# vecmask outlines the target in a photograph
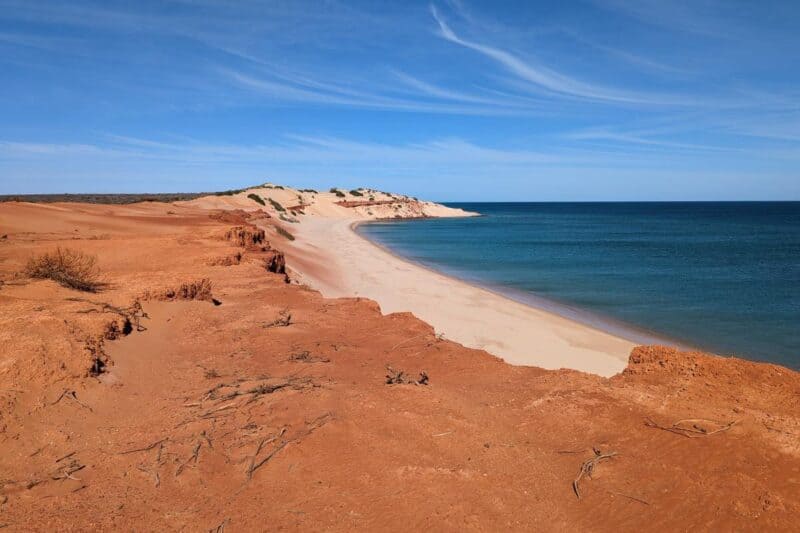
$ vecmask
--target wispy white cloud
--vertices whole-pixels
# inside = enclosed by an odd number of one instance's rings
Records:
[[[642,132],[626,132],[597,128],[593,128],[565,134],[563,138],[578,141],[602,141],[625,145],[638,145],[664,149],[674,153],[675,150],[696,152],[700,151],[725,152],[737,152],[742,150],[734,147],[710,145],[706,144],[681,142],[644,135]]]
[[[435,5],[431,4],[430,9],[433,16],[439,27],[439,34],[446,40],[477,52],[495,61],[518,77],[536,86],[561,95],[607,101],[634,104],[677,104],[677,101],[671,101],[630,92],[622,91],[595,84],[590,84],[560,73],[545,66],[526,61],[507,51],[459,37],[450,27],[439,13]]]
[[[473,95],[436,86],[397,71],[393,72],[396,80],[394,84],[387,83],[380,86],[365,84],[368,90],[358,90],[343,86],[300,76],[273,74],[271,78],[264,78],[227,68],[219,70],[232,82],[269,98],[275,103],[289,101],[313,104],[412,112],[420,112],[440,114],[487,115],[507,115],[522,116],[540,113],[544,108],[540,103],[525,97],[498,93],[494,97]],[[379,89],[386,92],[373,92]]]

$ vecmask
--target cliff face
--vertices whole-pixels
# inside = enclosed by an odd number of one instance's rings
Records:
[[[318,530],[388,529],[613,531],[654,530],[793,530],[800,512],[796,496],[800,487],[800,374],[781,367],[657,347],[636,348],[624,373],[609,379],[576,372],[511,366],[490,355],[436,337],[431,327],[407,313],[382,315],[376,303],[358,298],[327,300],[303,286],[285,283],[277,226],[293,228],[270,209],[266,219],[261,206],[230,216],[188,203],[117,206],[0,204],[6,238],[0,242],[0,387],[0,523],[21,530],[65,529],[194,529],[259,530],[265,527]],[[59,245],[97,256],[105,288],[99,293],[84,293],[18,275],[28,257]],[[221,238],[235,226],[251,232],[240,239]],[[347,208],[316,203],[303,210]]]

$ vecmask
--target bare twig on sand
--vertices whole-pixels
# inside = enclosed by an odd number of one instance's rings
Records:
[[[29,489],[46,482],[64,480],[68,479],[78,481],[82,481],[72,475],[85,468],[84,464],[80,463],[77,459],[73,457],[75,452],[58,459],[55,463],[61,463],[56,469],[43,477],[39,477],[29,480],[24,486]],[[66,458],[71,458],[70,460],[65,462]]]
[[[574,480],[572,486],[577,498],[580,499],[581,495],[579,488],[580,480],[585,476],[591,478],[595,467],[598,463],[604,460],[609,459],[618,455],[617,452],[602,453],[598,448],[593,448],[595,456],[587,460],[582,463],[578,474]]]
[[[289,360],[294,362],[313,363],[329,363],[331,359],[324,357],[319,357],[311,355],[309,351],[305,350],[300,352],[292,354],[289,358]]]
[[[271,394],[277,391],[285,388],[302,389],[313,385],[310,378],[291,378],[275,383],[262,383],[245,390],[235,390],[219,398],[218,403],[224,401],[231,400],[237,397],[242,396],[249,395],[248,403],[255,401],[261,396],[267,394]]]
[[[155,487],[159,487],[160,485],[161,479],[160,481],[160,476],[157,470],[150,471],[141,466],[137,466],[137,469],[144,473],[149,474],[153,477]]]
[[[71,457],[77,453],[76,451],[73,451],[55,460],[56,463],[60,463],[62,461]]]
[[[230,520],[229,518],[225,518],[219,525],[215,527],[208,530],[208,533],[224,533],[225,526]]]
[[[59,403],[63,399],[67,399],[92,412],[93,412],[92,408],[78,400],[77,397],[76,391],[67,389],[64,389],[59,397],[48,405],[55,405]]]
[[[666,431],[690,438],[706,437],[729,430],[740,421],[736,420],[726,423],[722,423],[706,419],[685,419],[675,422],[670,426],[665,426],[658,424],[649,418],[645,418],[645,426]],[[709,429],[702,424],[718,426],[714,429]]]
[[[163,438],[147,446],[140,448],[133,449],[117,453],[120,455],[124,455],[138,452],[147,451],[151,450],[165,442],[169,440],[169,438]]]
[[[261,439],[256,448],[255,453],[251,456],[248,467],[246,471],[248,481],[252,478],[255,471],[272,459],[275,455],[289,444],[295,442],[299,442],[302,438],[306,437],[333,419],[333,412],[327,412],[311,421],[306,423],[305,431],[295,435],[293,438],[285,439],[283,438],[287,431],[287,428],[283,428],[275,435],[269,438]],[[262,459],[258,458],[265,446],[279,440],[281,441],[273,447]]]
[[[175,477],[177,477],[181,474],[185,467],[192,463],[197,464],[199,458],[199,454],[202,444],[198,439],[195,445],[192,453],[190,457],[183,463],[178,466],[175,473]]]
[[[279,312],[278,318],[277,318],[271,322],[262,324],[262,328],[283,327],[288,327],[291,323],[292,315],[288,309],[284,309]]]
[[[258,460],[258,457],[265,445],[273,442],[282,437],[286,432],[288,428],[282,428],[277,435],[270,438],[260,440],[258,444],[255,452],[251,458],[247,471],[247,479],[250,480],[257,469],[267,462],[279,451],[288,444],[287,441],[283,441],[276,446],[265,458]]]
[[[396,344],[390,348],[390,352],[405,344],[411,341],[427,335],[429,334],[427,332],[425,333],[408,338]]]
[[[651,504],[647,501],[637,497],[619,492],[615,491],[608,491],[610,494],[623,497],[642,504],[646,505],[650,505]]]
[[[396,370],[387,365],[386,368],[387,372],[386,379],[386,384],[392,385],[393,384],[405,384],[428,385],[429,381],[429,377],[425,371],[420,372],[419,378],[415,380],[407,376],[403,370]]]

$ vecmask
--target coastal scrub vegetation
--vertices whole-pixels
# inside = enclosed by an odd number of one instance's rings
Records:
[[[300,189],[300,192],[306,193],[310,193],[317,194],[318,192],[317,190],[313,189]]]
[[[99,270],[97,266],[97,258],[80,251],[58,247],[55,251],[41,254],[30,258],[25,266],[24,273],[31,278],[40,279],[50,279],[65,287],[88,292],[97,292],[102,285],[99,280]]]
[[[289,232],[283,228],[278,226],[275,226],[277,233],[291,241],[295,241],[295,237]]]
[[[276,211],[283,212],[285,211],[285,209],[280,203],[276,201],[271,198],[268,198],[268,199],[270,203]]]
[[[263,206],[265,206],[266,205],[264,201],[259,195],[254,193],[250,193],[249,195],[248,193],[248,197]]]
[[[346,196],[343,192],[336,188],[332,188],[331,187],[330,192],[334,194],[338,197],[344,198]]]
[[[360,197],[364,195],[359,191],[360,190],[355,189],[350,191],[349,191],[352,196],[355,196]]]
[[[245,191],[247,189],[234,189],[230,190],[220,191],[214,192],[214,195],[219,196],[232,196],[240,193]]]

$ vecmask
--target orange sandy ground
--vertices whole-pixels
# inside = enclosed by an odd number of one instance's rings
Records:
[[[361,299],[328,300],[263,269],[264,252],[246,250],[240,264],[219,266],[242,249],[222,238],[237,218],[212,219],[207,211],[168,203],[121,206],[0,203],[0,440],[0,527],[9,530],[206,530],[245,531],[286,529],[631,531],[636,530],[796,530],[800,514],[800,375],[783,367],[653,347],[636,349],[625,372],[609,380],[577,372],[510,366],[491,355],[436,338],[429,326],[408,314],[382,315],[374,302]],[[18,275],[27,257],[60,245],[97,255],[107,287],[97,294],[83,293]],[[725,431],[694,438],[646,425],[646,418],[664,427],[685,418],[737,423]],[[128,335],[96,344],[121,317],[103,303],[126,308],[138,298],[148,316]],[[206,300],[161,301],[167,289],[208,277],[218,306]],[[386,365],[415,376],[424,369],[430,377],[429,385],[386,385]],[[594,456],[593,447],[602,453],[617,452],[580,481],[580,500],[571,486],[583,462]],[[106,371],[95,377],[88,373],[95,355],[107,360]],[[286,309],[292,317],[289,326],[270,326]],[[683,427],[712,430],[721,426],[701,420]]]

